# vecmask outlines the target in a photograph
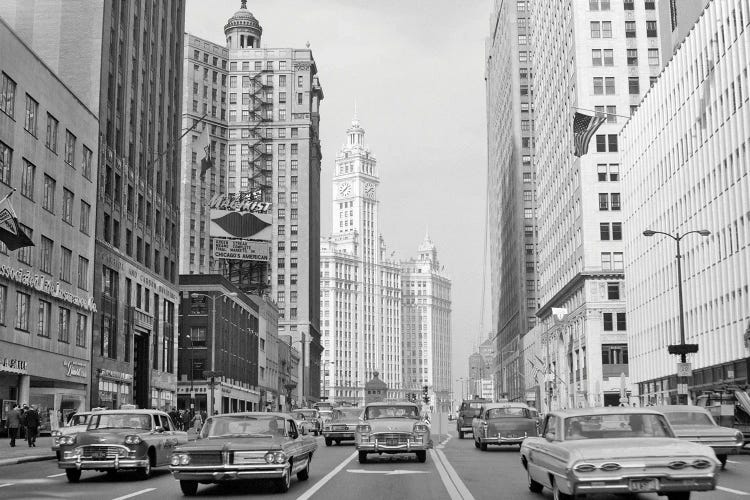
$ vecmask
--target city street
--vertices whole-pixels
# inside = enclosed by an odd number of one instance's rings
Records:
[[[226,486],[204,485],[199,488],[198,497],[219,498],[247,497],[256,498],[284,498],[305,500],[348,499],[448,499],[454,500],[485,499],[531,499],[552,498],[551,492],[546,491],[541,495],[532,494],[527,488],[516,448],[490,448],[485,453],[476,449],[471,439],[458,440],[454,429],[442,437],[443,446],[434,434],[436,446],[430,453],[425,464],[419,464],[412,455],[372,457],[368,464],[359,464],[352,444],[326,447],[322,437],[318,437],[319,447],[312,464],[310,480],[305,482],[293,480],[291,490],[285,494],[277,494],[270,485],[259,482]],[[51,498],[100,499],[124,500],[129,498],[165,500],[182,497],[178,484],[167,471],[159,471],[148,481],[140,481],[126,473],[110,477],[103,473],[85,472],[79,484],[70,484],[54,461],[47,461],[0,467],[0,497],[7,499]],[[750,455],[731,456],[727,470],[722,472],[718,491],[694,494],[697,499],[726,499],[750,496],[747,478],[750,473]],[[638,497],[644,499],[660,499],[654,494]],[[452,422],[443,421],[443,429]]]

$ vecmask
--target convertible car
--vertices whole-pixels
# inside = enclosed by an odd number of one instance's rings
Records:
[[[738,454],[743,446],[744,438],[742,432],[732,428],[719,426],[714,420],[709,411],[702,407],[686,405],[666,405],[652,408],[664,413],[678,438],[685,440],[710,446],[714,451],[722,466],[723,470],[726,466],[728,454]]]
[[[334,441],[339,445],[342,441],[355,439],[355,431],[362,415],[362,409],[354,407],[340,407],[333,410],[331,418],[325,424],[323,430],[326,446],[331,446]]]
[[[475,417],[472,422],[475,447],[485,451],[488,445],[521,445],[527,437],[537,436],[537,421],[526,404],[507,402],[503,403],[486,403],[481,407],[479,416]]]
[[[613,407],[551,412],[545,418],[541,437],[528,437],[521,446],[521,462],[527,472],[528,488],[537,494],[545,487],[551,489],[555,499],[570,499],[582,495],[602,493],[613,494],[632,494],[652,492],[667,496],[669,500],[687,500],[691,491],[713,491],[716,486],[718,461],[712,449],[706,446],[677,439],[665,416],[652,409]]]
[[[69,482],[79,482],[83,470],[92,470],[112,472],[123,470],[135,470],[143,480],[151,476],[152,468],[169,464],[172,449],[187,442],[187,433],[176,430],[168,415],[160,410],[110,410],[98,411],[91,416],[85,431],[70,435],[60,436],[59,441],[61,457],[58,462],[58,467],[64,468]]]
[[[311,459],[317,448],[316,439],[299,432],[292,414],[261,412],[248,412],[217,415],[208,418],[196,441],[178,448],[172,453],[170,469],[185,495],[196,495],[199,484],[221,483],[227,481],[257,479],[274,479],[278,491],[285,492],[289,490],[293,473],[302,481],[308,479]]]
[[[405,402],[395,403],[371,403],[366,405],[362,413],[362,422],[356,427],[355,442],[360,463],[367,463],[369,453],[387,454],[410,453],[415,453],[419,462],[425,462],[427,451],[432,445],[430,426],[420,418],[420,408],[417,404]]]

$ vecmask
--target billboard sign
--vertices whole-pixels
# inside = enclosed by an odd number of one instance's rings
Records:
[[[218,194],[212,197],[209,203],[209,208],[219,210],[265,214],[269,213],[271,209],[271,203],[260,201],[260,194],[258,191],[250,192],[245,192]]]
[[[213,258],[232,259],[258,261],[268,262],[270,259],[270,243],[266,241],[257,241],[242,239],[218,238],[213,238]]]

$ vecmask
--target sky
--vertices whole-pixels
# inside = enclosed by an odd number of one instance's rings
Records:
[[[365,141],[377,160],[380,173],[380,227],[387,246],[399,260],[414,256],[427,231],[438,250],[438,257],[452,281],[452,379],[468,376],[468,357],[480,337],[485,339],[491,327],[489,275],[483,280],[487,151],[484,68],[485,40],[488,34],[492,0],[248,0],[247,7],[263,27],[262,46],[270,48],[304,48],[309,41],[325,97],[320,106],[320,132],[323,156],[321,178],[321,236],[331,233],[331,182],[335,157],[345,140],[345,131],[351,124],[356,102],[358,119],[366,132]],[[185,32],[224,45],[223,27],[240,5],[240,0],[187,0]],[[454,381],[454,394],[460,394],[460,383]]]

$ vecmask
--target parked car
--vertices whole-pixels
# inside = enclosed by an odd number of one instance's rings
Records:
[[[473,428],[472,424],[473,420],[479,413],[482,406],[492,402],[491,400],[482,398],[474,398],[476,399],[463,400],[458,412],[458,415],[456,425],[459,439],[463,439],[465,434],[473,432]]]
[[[362,422],[357,426],[355,434],[355,443],[360,463],[367,463],[369,453],[387,454],[408,453],[415,453],[419,462],[425,462],[428,449],[432,447],[430,428],[419,416],[421,408],[416,404],[408,402],[401,402],[389,403],[377,402],[365,405],[362,415]]]
[[[316,439],[299,432],[292,414],[261,412],[247,412],[216,415],[208,418],[196,441],[179,447],[172,452],[170,469],[175,479],[179,481],[182,492],[186,495],[195,495],[199,484],[219,483],[229,481],[255,479],[274,479],[278,491],[285,492],[289,490],[293,473],[301,482],[309,478],[310,463],[317,446]]]
[[[355,432],[363,412],[362,408],[352,407],[340,407],[334,409],[330,419],[324,425],[323,430],[326,446],[331,446],[334,441],[339,445],[342,441],[355,440]]]
[[[652,492],[667,496],[669,500],[687,500],[691,491],[715,490],[719,463],[711,447],[678,439],[662,413],[646,408],[608,407],[549,412],[543,423],[542,437],[528,437],[521,446],[521,462],[527,473],[529,490],[538,494],[545,487],[552,489],[554,498],[574,498],[578,495],[603,493],[612,494],[632,494]]]
[[[79,482],[83,470],[92,470],[114,472],[125,470],[135,470],[143,480],[151,476],[152,468],[169,464],[171,452],[178,445],[187,443],[187,433],[176,430],[169,416],[160,410],[129,409],[131,410],[107,410],[96,412],[91,416],[85,431],[60,437],[59,442],[61,456],[57,466],[65,470],[69,482]]]
[[[317,409],[310,409],[305,408],[294,410],[293,413],[298,429],[303,430],[307,433],[311,433],[317,436],[322,432],[322,420]]]
[[[63,456],[60,450],[60,437],[72,435],[86,430],[88,424],[91,416],[97,409],[89,411],[78,412],[70,416],[70,419],[66,422],[64,426],[51,432],[52,444],[51,449],[55,453],[58,460]]]
[[[528,437],[537,436],[537,423],[528,406],[523,403],[516,403],[507,402],[503,403],[487,403],[480,410],[480,415],[474,418],[472,424],[475,447],[485,451],[488,445],[520,445]]]
[[[702,407],[686,405],[666,405],[653,407],[657,411],[664,413],[678,438],[710,446],[714,451],[724,470],[726,466],[728,455],[739,453],[744,443],[744,437],[742,432],[732,428],[719,426],[715,421],[708,410]]]

